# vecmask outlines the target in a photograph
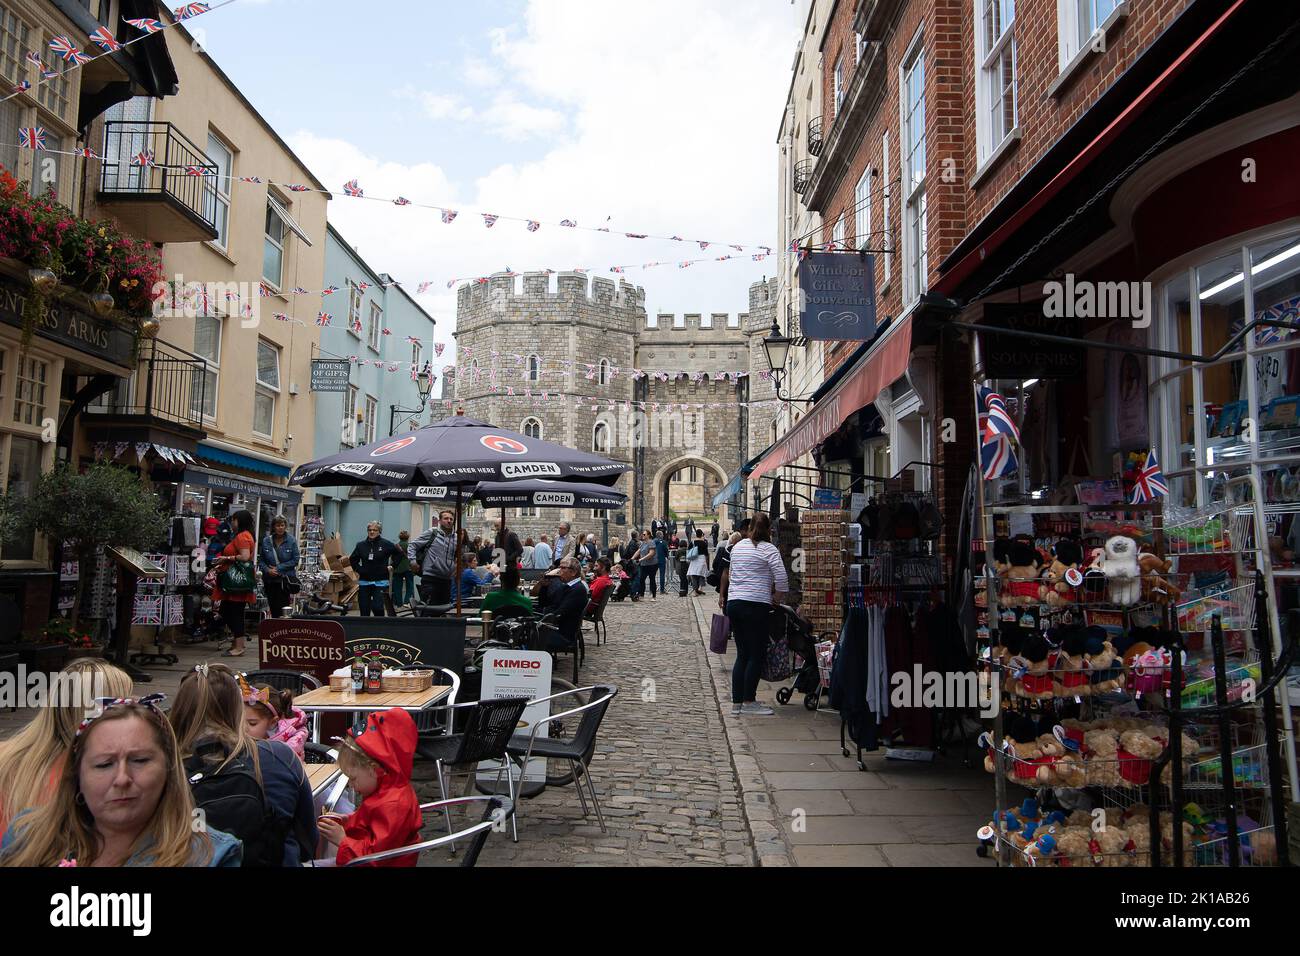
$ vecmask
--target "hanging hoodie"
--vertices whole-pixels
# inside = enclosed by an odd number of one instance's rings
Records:
[[[419,842],[422,817],[418,798],[410,782],[418,734],[416,726],[409,713],[397,708],[370,714],[363,732],[352,734],[356,744],[382,768],[378,790],[363,799],[361,806],[344,820],[345,836],[338,849],[336,863],[341,866],[356,857],[398,848]],[[410,867],[417,865],[418,855],[412,854],[376,864],[387,867]]]
[[[290,747],[300,759],[304,759],[304,747],[309,731],[306,714],[298,708],[292,708],[289,716],[278,721],[269,739],[283,742]]]

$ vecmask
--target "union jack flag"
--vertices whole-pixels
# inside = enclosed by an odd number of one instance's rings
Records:
[[[85,158],[101,158],[98,154],[94,152],[92,148],[86,147],[77,150],[77,154]]]
[[[28,51],[25,56],[26,60],[43,69],[44,65],[40,54],[35,51]]]
[[[343,188],[346,195],[356,198],[363,198],[363,190],[359,187],[357,178],[346,182]]]
[[[339,290],[337,286],[332,285],[327,288],[321,291],[322,296],[332,295]]]
[[[702,252],[708,249],[711,243],[707,241],[699,241],[698,244]]]
[[[688,260],[689,261],[683,261],[679,263],[679,268],[683,269],[688,268],[692,265],[692,262]]]
[[[152,34],[160,32],[164,29],[163,25],[159,20],[150,18],[143,18],[139,19],[127,19],[126,22],[146,34]]]
[[[282,321],[287,322],[291,320],[287,314],[277,312],[272,313],[274,319],[278,321]]]
[[[90,39],[106,51],[110,52],[122,49],[122,44],[114,38],[110,31],[105,26],[101,26],[88,36]]]
[[[42,150],[46,149],[46,132],[44,128],[38,126],[20,128],[18,146],[25,149]]]
[[[432,284],[432,282],[428,281],[422,281],[417,287],[417,294],[422,294],[428,291]]]
[[[264,181],[260,177],[250,176],[240,176],[237,181],[248,183],[260,184]]]
[[[485,213],[482,214],[486,228],[492,228],[498,220],[499,216],[495,214],[489,214]]]
[[[443,209],[441,216],[442,222],[445,224],[449,224],[454,221],[458,214],[457,210]]]
[[[620,274],[625,272],[624,267],[620,266],[614,266],[609,270],[613,273],[618,273]]]
[[[174,10],[175,17],[178,21],[188,19],[209,12],[210,8],[207,3],[199,2],[190,2],[182,5]]]
[[[290,184],[286,186],[290,191],[297,192],[303,192],[310,191],[310,187],[300,184]]]
[[[987,481],[997,478],[1004,478],[1016,472],[1018,468],[1018,462],[1011,445],[1010,439],[1005,435],[999,434],[992,440],[981,444],[981,461],[983,476]]]
[[[684,241],[682,237],[674,235],[670,237],[670,241]]]
[[[1018,427],[1009,412],[1001,395],[982,385],[979,390],[979,410],[985,419],[985,424],[982,434],[982,442],[991,442],[997,434],[1003,434],[1019,443],[1020,437]]]
[[[717,257],[715,261],[727,261],[734,257],[728,255],[723,256]]]
[[[447,282],[446,286],[449,290],[453,287],[458,280],[453,278]]]
[[[740,252],[744,252],[744,247],[737,245],[732,245],[729,247],[736,251]]]
[[[306,295],[310,294],[308,290],[298,287],[296,287],[291,290],[291,294],[296,295]]]
[[[391,330],[387,328],[383,328],[380,333],[385,336],[388,336],[392,334]]]
[[[49,43],[49,48],[65,60],[72,62],[74,55],[80,52],[79,50],[68,37],[60,35],[51,39]]]
[[[536,232],[540,227],[540,223],[536,221],[531,221],[531,220],[527,222],[527,230],[531,232]]]
[[[316,324],[323,327],[331,325],[332,315],[322,311],[317,313]]]
[[[358,290],[363,292],[369,289],[370,285],[365,282],[361,282],[356,285]]]
[[[420,344],[421,340],[414,336],[407,336],[406,341],[411,344]]]
[[[350,326],[351,330],[359,334],[363,331],[363,326],[361,320],[358,318],[352,322]]]
[[[259,297],[269,297],[274,294],[268,286],[264,283],[259,283]]]
[[[156,166],[154,150],[146,148],[132,157],[131,166],[148,167]]]
[[[435,343],[434,346],[435,356],[440,358],[443,353],[445,347],[445,343]]]
[[[14,86],[12,92],[16,94],[27,91],[31,89],[31,82],[24,80]]]
[[[404,197],[399,196],[398,198],[393,201],[395,205],[401,206],[410,205],[412,202]]]
[[[1257,314],[1257,318],[1300,325],[1300,296],[1279,302]],[[1292,337],[1295,333],[1293,329],[1274,326],[1261,326],[1256,329],[1256,340],[1258,344],[1271,344]]]
[[[625,236],[629,238],[642,239],[647,238],[647,234],[641,234],[625,233]]]
[[[1160,469],[1154,449],[1150,449],[1144,466],[1136,476],[1131,500],[1131,504],[1140,504],[1152,502],[1157,498],[1167,496],[1169,490],[1168,485]]]
[[[576,221],[565,219],[559,224],[563,227],[574,228],[578,227]]]
[[[185,175],[192,176],[201,177],[214,174],[213,172],[203,167],[195,165],[187,165],[184,171]]]

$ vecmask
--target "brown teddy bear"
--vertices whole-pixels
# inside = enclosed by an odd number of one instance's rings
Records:
[[[1160,758],[1166,748],[1163,742],[1151,736],[1143,730],[1129,730],[1120,734],[1118,758],[1120,775],[1126,783],[1135,786],[1144,786],[1149,782],[1150,763]]]
[[[1082,548],[1077,540],[1069,537],[1059,539],[1053,550],[1053,559],[1043,576],[1044,584],[1040,586],[1040,601],[1054,607],[1058,607],[1075,604],[1076,599],[1075,587],[1067,579],[1067,572],[1074,571],[1079,584],[1082,580],[1080,569],[1083,559]]]
[[[1036,605],[1040,604],[1039,579],[1042,561],[1039,553],[1029,538],[1018,538],[1011,541],[1008,553],[1008,563],[1004,570],[1000,571],[999,604],[1005,607]]]
[[[1083,627],[1075,626],[1061,629],[1059,633],[1061,640],[1056,669],[1053,673],[1053,690],[1055,696],[1064,698],[1088,696],[1091,692],[1091,675],[1085,661],[1087,634]]]
[[[1100,853],[1101,859],[1099,865],[1105,867],[1121,867],[1128,866],[1130,862],[1124,851],[1129,841],[1129,837],[1126,831],[1118,827],[1109,826],[1094,833],[1093,837],[1096,844],[1095,852]]]
[[[1090,849],[1091,833],[1089,826],[1086,822],[1083,826],[1071,825],[1064,828],[1056,834],[1056,862],[1061,866],[1084,867],[1093,865],[1092,853]]]
[[[1086,756],[1084,763],[1088,786],[1116,787],[1123,786],[1118,767],[1118,736],[1113,730],[1090,730],[1085,735],[1084,749]]]

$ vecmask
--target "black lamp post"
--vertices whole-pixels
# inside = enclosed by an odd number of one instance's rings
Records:
[[[785,368],[793,340],[782,333],[774,317],[772,327],[768,335],[763,341],[763,345],[770,372],[775,384],[776,396],[780,401],[791,402],[811,403],[811,399],[796,398],[781,394],[782,383],[786,374]]]
[[[417,415],[425,409],[432,386],[433,378],[428,362],[417,374],[416,379],[417,388],[421,401],[420,407],[411,409],[401,408],[394,404],[390,406],[390,425],[389,438],[394,434],[395,426],[395,417],[397,413]]]

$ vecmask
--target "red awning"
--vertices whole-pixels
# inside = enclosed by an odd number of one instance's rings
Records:
[[[875,400],[878,395],[906,372],[911,350],[912,317],[909,316],[887,330],[881,341],[877,342],[852,371],[789,432],[778,441],[752,471],[750,478],[756,480],[800,458],[838,429],[850,415]]]

